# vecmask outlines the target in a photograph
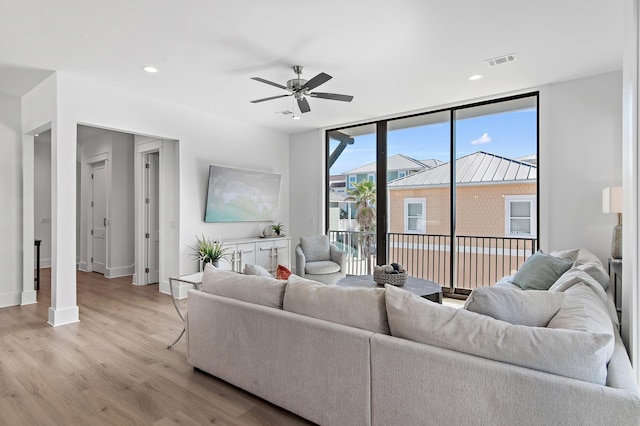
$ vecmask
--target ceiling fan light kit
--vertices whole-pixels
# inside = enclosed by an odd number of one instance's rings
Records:
[[[322,72],[309,80],[302,79],[301,76],[303,70],[303,66],[295,65],[292,70],[297,74],[297,78],[292,79],[287,81],[285,86],[259,77],[252,77],[252,79],[260,82],[286,90],[289,93],[281,95],[264,98],[251,101],[251,103],[258,103],[275,99],[291,96],[297,101],[301,113],[305,113],[310,111],[310,106],[307,97],[311,97],[346,102],[352,102],[353,96],[349,95],[320,92],[311,92],[312,90],[331,79],[332,77],[326,73]]]

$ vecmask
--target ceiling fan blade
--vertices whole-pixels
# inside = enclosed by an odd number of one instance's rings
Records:
[[[293,93],[289,94],[274,96],[250,101],[250,103],[257,103],[267,101],[284,97],[287,97],[293,95],[291,94]]]
[[[303,88],[301,89],[305,90],[303,89],[311,90],[317,87],[326,82],[332,78],[333,77],[325,73],[320,73],[307,82]]]
[[[327,93],[320,92],[316,92],[314,93],[310,93],[309,96],[313,97],[326,99],[339,101],[350,102],[352,101],[353,97],[354,96],[341,94]]]
[[[282,85],[265,79],[258,77],[251,77],[251,79],[267,84],[283,89],[287,89],[286,87]]]
[[[302,114],[310,111],[310,107],[308,101],[303,97],[302,97],[297,100],[299,108]]]

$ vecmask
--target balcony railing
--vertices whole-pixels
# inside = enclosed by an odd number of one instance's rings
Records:
[[[447,293],[466,294],[476,287],[490,286],[506,275],[513,275],[529,256],[537,251],[537,239],[518,237],[457,236],[455,247],[456,269],[451,271],[451,238],[447,235],[387,233],[387,250],[388,262],[400,263],[406,268],[409,275],[430,280],[440,284]],[[364,233],[353,231],[329,231],[330,240],[347,253],[347,274],[360,275],[371,274],[376,261],[375,235],[371,233]]]

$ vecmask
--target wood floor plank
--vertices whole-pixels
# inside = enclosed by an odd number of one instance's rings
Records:
[[[37,304],[0,309],[0,425],[96,425],[109,424],[158,425],[193,425],[210,424],[235,426],[268,425],[310,425],[307,421],[210,375],[195,371],[186,361],[186,338],[170,349],[166,348],[179,334],[183,325],[174,308],[170,296],[159,293],[157,285],[133,286],[130,277],[108,279],[99,274],[78,272],[78,304],[80,311],[80,323],[51,328],[47,323],[50,300],[50,269],[42,269]]]

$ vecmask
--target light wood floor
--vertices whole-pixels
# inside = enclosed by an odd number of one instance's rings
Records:
[[[37,304],[0,309],[0,425],[95,425],[102,424],[189,425],[297,425],[310,423],[294,415],[213,377],[193,370],[186,360],[186,341],[185,337],[172,349],[166,349],[183,327],[169,296],[160,294],[156,285],[138,287],[130,284],[131,277],[108,279],[99,274],[78,272],[78,301],[81,322],[53,328],[46,323],[50,297],[50,269],[44,269]]]

